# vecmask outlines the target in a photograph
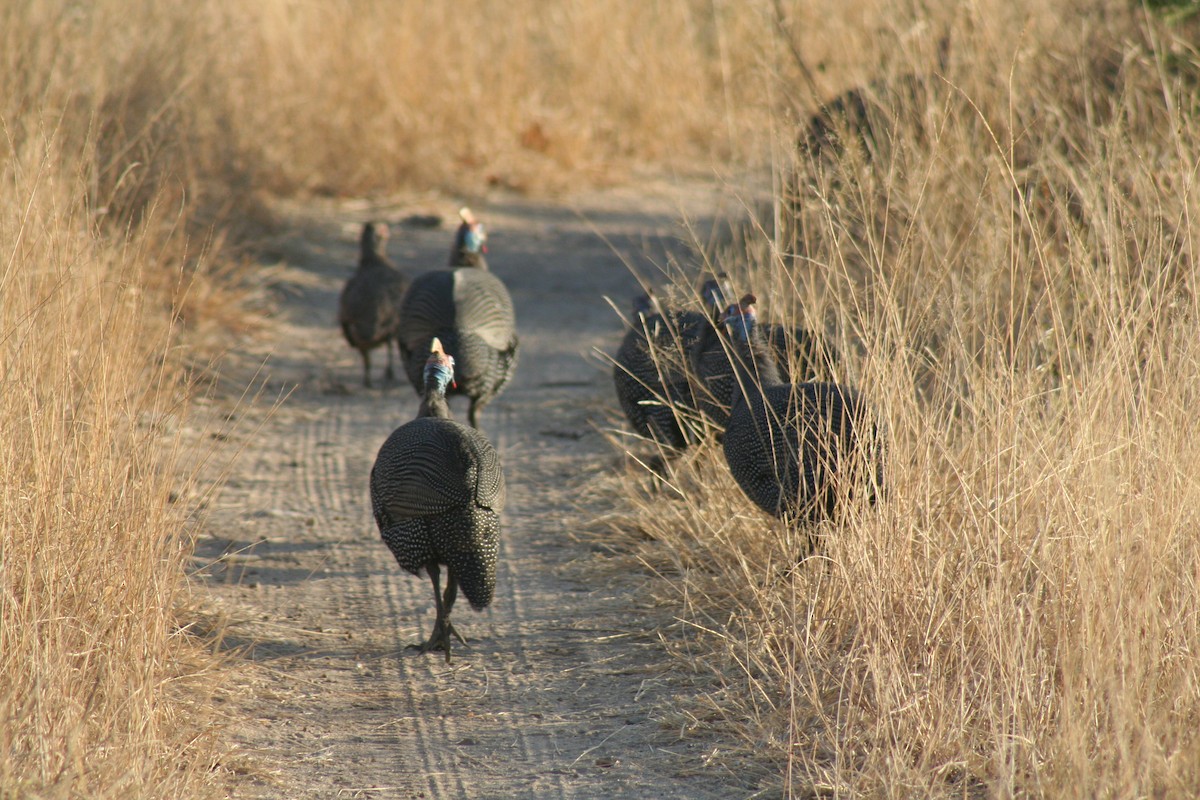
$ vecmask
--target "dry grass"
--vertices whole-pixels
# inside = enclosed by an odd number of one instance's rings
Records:
[[[250,4],[102,0],[86,7],[15,3],[0,13],[5,32],[4,118],[32,129],[57,128],[91,138],[101,170],[93,177],[101,194],[124,182],[123,198],[139,187],[186,189],[196,199],[243,208],[259,193],[386,194],[402,187],[435,185],[473,194],[495,187],[529,190],[563,189],[579,182],[619,181],[639,165],[667,163],[691,171],[765,152],[764,82],[756,77],[761,59],[757,10],[748,17],[731,4],[690,0],[648,5],[630,0],[601,0],[546,9],[534,2],[383,3],[379,2],[306,3],[281,0]],[[45,94],[68,91],[66,103],[46,104]]]
[[[9,797],[204,797],[217,751],[205,702],[214,665],[201,644],[180,629],[176,614],[186,601],[184,516],[189,509],[169,502],[179,483],[175,468],[176,438],[186,410],[177,359],[169,292],[163,291],[164,273],[182,281],[171,238],[159,235],[153,213],[144,218],[154,229],[131,228],[126,236],[99,236],[77,182],[58,173],[42,141],[21,150],[0,170],[5,208],[0,224],[5,256],[0,278],[0,375],[0,427],[6,432],[0,453],[0,691],[0,794]]]
[[[930,39],[906,52],[904,37],[887,30],[851,39],[860,64],[885,63],[874,92],[892,113],[877,129],[873,151],[854,144],[844,156],[786,162],[775,215],[716,261],[764,299],[763,317],[797,319],[837,337],[849,360],[842,379],[862,387],[890,425],[889,500],[842,525],[825,525],[822,555],[793,571],[800,535],[759,514],[723,470],[719,448],[707,448],[685,463],[677,482],[681,503],[643,494],[633,517],[616,524],[654,537],[636,547],[694,626],[696,643],[725,684],[709,710],[742,731],[746,755],[771,754],[788,797],[1192,797],[1200,793],[1200,614],[1196,405],[1200,398],[1200,308],[1194,277],[1198,122],[1194,119],[1197,55],[1171,31],[1121,6],[1046,11],[1041,4],[1015,5],[1010,23],[1003,12],[950,20],[951,55],[942,75],[914,83],[903,76],[936,68]]]
[[[179,365],[204,362],[250,323],[241,308],[240,262],[220,257],[222,241],[267,223],[258,200],[266,193],[385,194],[401,187],[552,189],[618,179],[645,163],[664,162],[691,170],[763,148],[741,111],[761,105],[759,92],[728,93],[729,83],[759,63],[730,7],[695,1],[646,6],[618,0],[544,10],[534,3],[209,3],[103,0],[91,4],[9,3],[0,8],[0,240],[4,251],[0,416],[9,435],[0,451],[0,480],[5,496],[0,577],[0,794],[74,797],[203,796],[220,790],[212,765],[224,761],[204,699],[220,688],[210,660],[186,634],[185,523],[193,509],[170,501],[189,390]]]
[[[648,162],[690,172],[756,163],[773,144],[781,191],[762,233],[721,255],[723,265],[764,297],[762,313],[828,329],[850,356],[845,379],[862,385],[892,426],[890,502],[829,534],[821,563],[789,573],[797,532],[780,530],[744,503],[712,451],[702,451],[681,481],[687,503],[643,499],[631,522],[659,539],[643,556],[674,576],[671,589],[703,634],[696,645],[727,685],[712,707],[743,731],[748,751],[775,759],[788,795],[1194,796],[1199,791],[1194,416],[1199,333],[1194,279],[1195,52],[1186,39],[1116,2],[934,4],[863,0],[845,4],[604,0],[548,8],[532,3],[196,3],[102,0],[93,4],[9,3],[0,9],[0,197],[2,378],[0,484],[5,492],[0,584],[0,794],[95,797],[203,796],[217,755],[202,708],[212,667],[177,629],[185,546],[170,492],[174,438],[159,423],[187,410],[176,368],[206,324],[238,325],[225,263],[196,259],[209,232],[189,241],[182,220],[253,227],[261,193],[385,194],[399,187],[556,189],[623,178]],[[876,156],[792,165],[796,125],[821,97],[876,80],[896,119],[875,139]],[[902,76],[933,71],[944,32],[952,43],[940,78],[913,85]]]

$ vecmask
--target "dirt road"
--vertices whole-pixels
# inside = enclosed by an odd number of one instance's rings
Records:
[[[437,212],[448,218],[441,230],[395,225],[388,253],[406,270],[442,267],[449,252],[454,201],[428,199],[380,208],[359,204],[295,209],[277,242],[279,318],[268,337],[235,356],[228,370],[241,377],[263,362],[268,395],[289,395],[272,415],[260,403],[230,437],[241,452],[225,487],[214,500],[197,555],[215,602],[232,620],[225,639],[255,661],[250,685],[230,702],[231,734],[248,755],[239,797],[610,798],[721,798],[745,796],[753,790],[703,766],[718,741],[679,733],[684,724],[670,718],[670,699],[688,687],[657,636],[662,612],[639,607],[641,574],[621,575],[595,568],[602,557],[572,536],[589,514],[574,501],[593,473],[613,468],[616,458],[594,427],[615,404],[609,374],[589,353],[597,346],[611,353],[622,332],[604,294],[624,305],[637,287],[622,258],[644,265],[674,245],[681,209],[698,218],[716,211],[718,194],[662,188],[601,192],[560,204],[510,200],[476,205],[489,230],[489,261],[514,295],[522,346],[517,378],[483,414],[482,425],[502,455],[509,489],[495,602],[481,614],[459,602],[454,621],[470,642],[447,666],[440,654],[420,655],[403,647],[426,637],[434,616],[430,583],[402,572],[380,540],[369,510],[367,480],[377,449],[392,429],[413,417],[418,401],[407,382],[368,391],[360,386],[360,362],[334,327],[336,296],[355,262],[360,222],[378,218],[396,222],[413,213]],[[213,403],[223,409],[234,399],[220,394]],[[458,399],[451,406],[461,420],[466,406]]]

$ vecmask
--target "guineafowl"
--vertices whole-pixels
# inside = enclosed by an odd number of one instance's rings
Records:
[[[361,238],[361,252],[357,270],[344,287],[339,299],[339,322],[348,343],[360,352],[363,363],[363,382],[365,387],[371,388],[370,351],[382,345],[387,353],[386,381],[394,378],[392,349],[399,325],[399,309],[408,284],[407,276],[395,268],[386,257],[385,250],[389,233],[387,225],[381,222],[368,222],[363,227]]]
[[[718,438],[723,437],[736,396],[743,389],[741,372],[749,372],[754,379],[777,383],[783,381],[774,350],[759,334],[737,346],[731,338],[730,326],[738,321],[739,304],[733,303],[721,316],[721,323],[706,327],[695,343],[691,355],[693,380],[697,383],[695,392],[698,408],[716,430]],[[741,302],[757,302],[753,295],[746,295]]]
[[[383,539],[402,568],[415,575],[426,569],[433,585],[437,616],[431,635],[425,643],[412,646],[422,652],[444,650],[447,663],[451,659],[451,636],[465,642],[449,620],[459,587],[474,609],[482,609],[491,603],[495,586],[500,522],[505,496],[505,483],[499,457],[487,438],[476,430],[452,420],[444,392],[454,381],[455,362],[434,338],[424,372],[425,392],[416,418],[395,430],[381,447],[370,475],[370,494],[374,516]],[[440,585],[440,565],[447,566],[447,582],[443,596]]]
[[[728,423],[736,381],[736,367],[731,358],[734,352],[724,326],[714,325],[705,328],[696,342],[691,356],[693,376],[698,385],[695,392],[700,412],[712,423],[720,435]],[[832,378],[840,357],[832,344],[799,326],[787,326],[777,323],[759,325],[762,341],[768,346],[780,381],[786,383]]]
[[[825,382],[784,383],[776,380],[764,369],[756,377],[744,365],[744,359],[733,360],[738,367],[738,387],[723,440],[724,454],[732,475],[749,499],[769,514],[789,520],[814,522],[835,516],[844,502],[865,497],[871,503],[883,488],[883,443],[878,425],[861,394],[847,386]],[[738,352],[762,348],[761,333],[755,330],[754,297],[749,294],[728,317]]]
[[[625,336],[614,358],[613,375],[614,387],[623,412],[635,432],[660,444],[669,458],[687,447],[692,439],[692,432],[682,419],[689,404],[689,383],[686,375],[680,368],[680,341],[690,336],[704,318],[694,312],[663,313],[650,294],[642,294],[634,300],[632,326]],[[649,466],[660,475],[665,473],[665,458],[655,455]]]
[[[688,355],[705,327],[711,326],[715,317],[691,310],[663,310],[652,292],[634,298],[633,325],[626,334],[614,358],[613,380],[618,400],[627,419],[635,432],[658,443],[665,451],[664,455],[654,457],[650,463],[651,469],[661,475],[665,473],[666,462],[699,439],[702,432],[695,424],[695,403],[688,374]],[[701,299],[707,309],[720,309],[725,301],[725,290],[720,279],[709,279],[701,287]]]
[[[474,265],[426,272],[413,279],[401,305],[398,344],[411,383],[420,395],[424,390],[424,366],[430,352],[430,343],[436,336],[455,360],[457,383],[448,393],[466,395],[470,400],[468,420],[472,427],[479,427],[478,413],[507,385],[515,368],[519,348],[514,309],[509,292],[501,280],[488,271],[482,252],[485,235],[481,225],[465,207],[461,213],[463,221],[456,236],[456,246],[451,258],[451,267],[466,260]]]
[[[889,148],[892,135],[900,119],[923,129],[923,107],[930,102],[932,92],[939,82],[936,75],[947,71],[950,52],[950,37],[946,34],[938,39],[936,53],[937,71],[909,72],[872,81],[864,86],[851,88],[822,104],[810,117],[797,142],[799,154],[808,158],[834,158],[852,142],[862,147],[868,159],[878,158],[880,149]]]

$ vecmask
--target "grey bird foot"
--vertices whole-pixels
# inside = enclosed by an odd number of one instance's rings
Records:
[[[444,624],[436,623],[433,631],[427,641],[423,643],[406,645],[406,649],[415,650],[423,654],[428,652],[442,650],[446,655],[446,662],[449,663],[451,658],[451,635],[465,646],[467,642],[448,620]]]

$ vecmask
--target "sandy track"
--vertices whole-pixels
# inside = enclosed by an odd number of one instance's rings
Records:
[[[248,690],[231,702],[231,733],[251,758],[238,797],[720,798],[745,795],[748,790],[700,767],[715,742],[680,736],[660,718],[681,685],[648,615],[635,605],[641,574],[613,578],[588,567],[598,556],[569,535],[586,521],[571,497],[588,475],[615,463],[594,425],[614,402],[609,375],[588,354],[595,346],[611,352],[620,336],[619,323],[601,296],[624,303],[636,285],[617,252],[643,265],[670,246],[681,207],[693,214],[713,213],[715,197],[665,189],[599,193],[561,206],[523,201],[497,202],[475,208],[489,225],[492,269],[511,287],[523,349],[516,379],[483,414],[482,424],[502,455],[509,489],[495,602],[482,614],[459,602],[453,617],[471,646],[456,649],[454,663],[402,649],[426,636],[434,618],[430,583],[402,572],[379,539],[369,510],[367,479],[376,451],[391,430],[414,416],[418,401],[406,382],[375,390],[361,389],[359,361],[334,328],[335,299],[355,259],[359,223],[368,218],[395,220],[417,211],[453,214],[453,204],[432,201],[380,208],[353,206],[295,209],[275,246],[281,259],[279,320],[269,337],[238,354],[230,369],[240,375],[265,359],[268,393],[291,393],[272,415],[253,409],[232,442],[243,450],[224,489],[215,500],[197,552],[216,604],[233,620],[225,640],[257,662]],[[451,231],[394,227],[388,253],[406,269],[441,267],[448,253]],[[451,407],[463,419],[466,404],[457,399]],[[231,398],[217,397],[214,407],[227,408]]]

